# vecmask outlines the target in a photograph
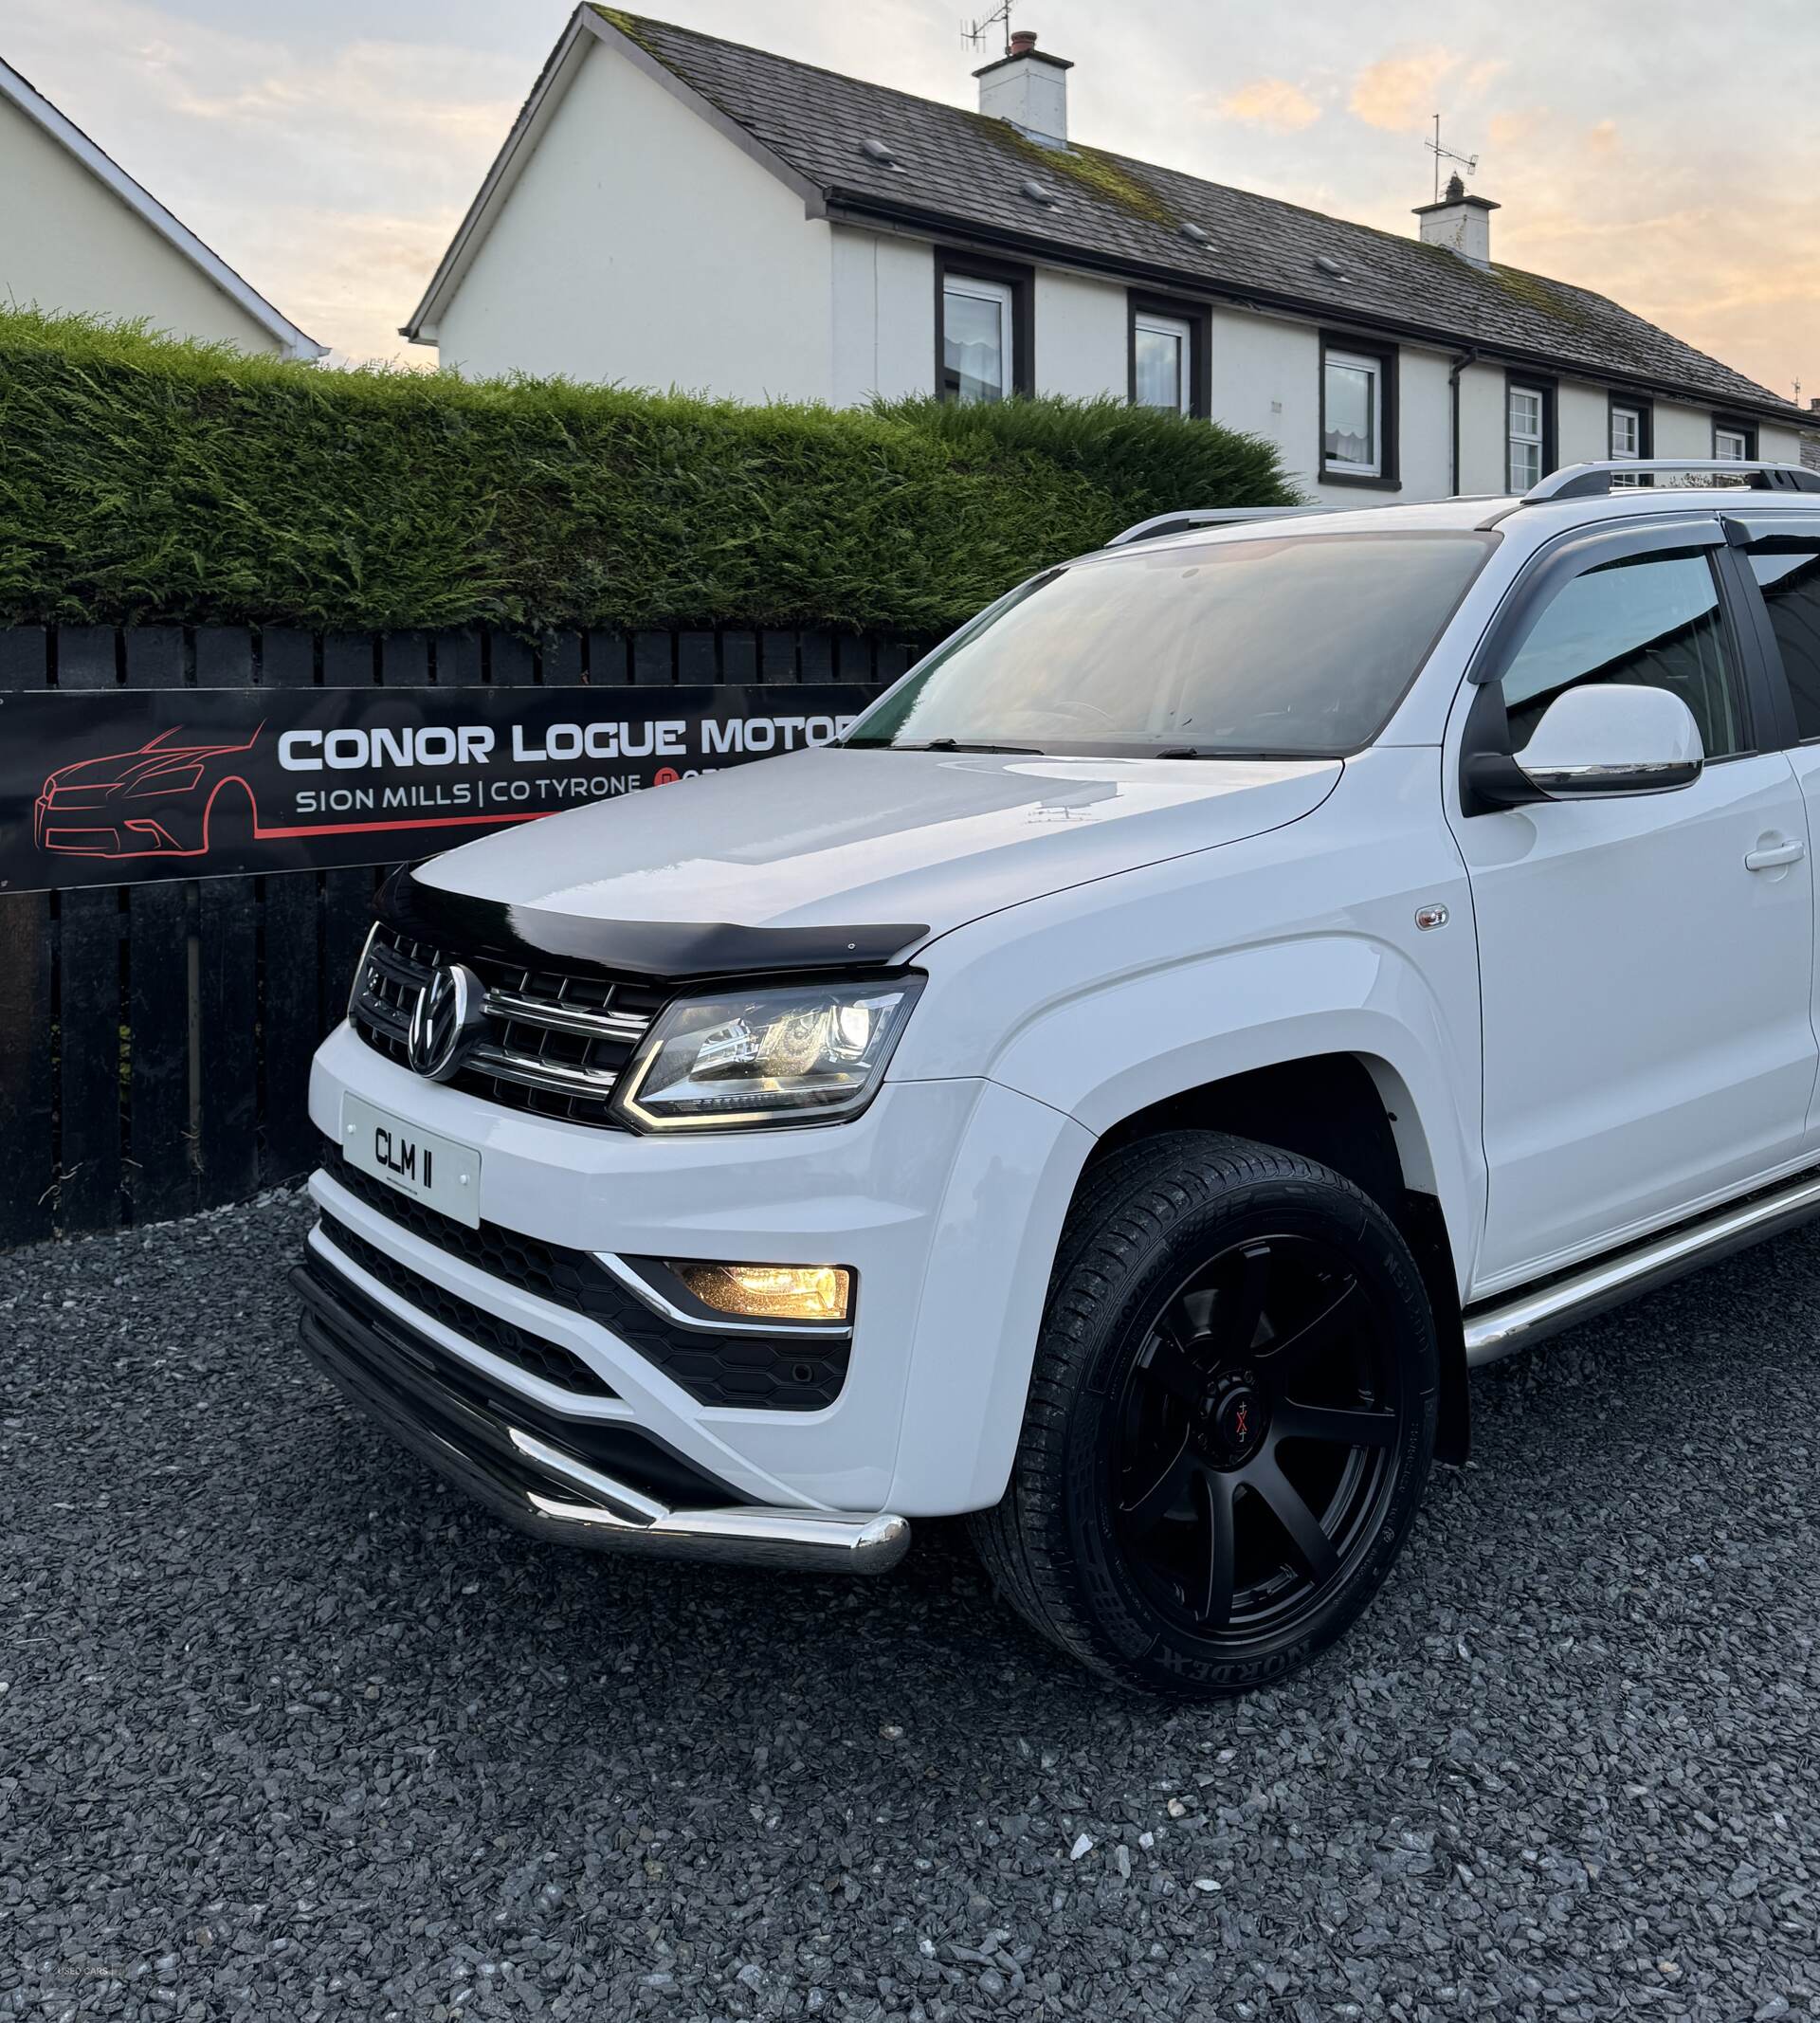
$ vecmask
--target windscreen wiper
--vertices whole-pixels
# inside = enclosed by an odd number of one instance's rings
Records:
[[[895,744],[890,748],[901,751],[928,751],[932,752],[1019,756],[1043,756],[1038,749],[1007,744],[959,741],[952,738],[937,738],[925,742]]]

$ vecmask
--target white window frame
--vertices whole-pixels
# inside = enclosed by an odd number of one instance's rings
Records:
[[[1744,429],[1715,423],[1713,433],[1713,456],[1716,461],[1734,461],[1741,463],[1750,461],[1751,455],[1748,433]],[[1728,442],[1737,445],[1736,449],[1729,449],[1723,446]]]
[[[1133,314],[1134,370],[1133,404],[1167,409],[1171,403],[1139,403],[1136,396],[1136,344],[1138,337],[1147,334],[1174,338],[1178,343],[1177,397],[1174,409],[1186,417],[1193,412],[1194,342],[1194,325],[1189,319],[1138,309]]]
[[[948,301],[955,296],[994,303],[1000,314],[1000,346],[1001,378],[997,397],[1002,401],[1011,397],[1015,390],[1016,301],[1013,287],[1007,282],[950,270],[943,273],[941,351],[943,365],[943,394],[946,398]],[[957,393],[954,396],[958,402],[963,398]]]
[[[1547,392],[1543,387],[1512,382],[1506,388],[1506,426],[1507,479],[1510,491],[1520,496],[1525,493],[1546,474]],[[1516,403],[1521,397],[1535,402],[1534,432],[1519,429],[1516,420]],[[1525,451],[1534,450],[1534,475],[1520,474],[1518,467],[1518,452],[1520,447]]]
[[[1323,475],[1380,478],[1384,469],[1383,416],[1385,362],[1381,357],[1330,346],[1323,348],[1321,359],[1322,386],[1322,432],[1320,467]],[[1330,454],[1326,447],[1327,373],[1334,366],[1367,373],[1371,385],[1371,430],[1374,453],[1371,461],[1354,461]]]
[[[1641,407],[1613,401],[1609,410],[1608,454],[1611,461],[1640,461],[1643,455],[1644,434],[1644,410]],[[1641,475],[1613,477],[1613,488],[1642,488]],[[1630,447],[1621,447],[1618,437],[1618,423],[1625,418],[1630,425]]]

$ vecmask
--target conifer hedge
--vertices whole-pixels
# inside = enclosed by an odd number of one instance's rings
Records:
[[[964,410],[919,399],[855,411],[780,404],[758,407],[550,380],[469,381],[451,374],[325,370],[154,337],[140,326],[0,312],[0,623],[258,623],[359,631],[489,625],[518,629],[773,624],[939,634],[1036,568],[1096,546],[1126,523],[1176,506],[1292,502],[1273,445],[1222,428],[1103,401],[1034,400]]]

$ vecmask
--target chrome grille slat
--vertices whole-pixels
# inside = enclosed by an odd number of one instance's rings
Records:
[[[399,1009],[390,1005],[363,988],[357,1002],[357,1011],[402,1041],[406,1035],[410,1017]]]
[[[551,1005],[514,992],[489,990],[485,994],[485,1009],[491,1014],[555,1030],[632,1042],[642,1037],[651,1022],[646,1015],[590,1011],[561,1003]]]
[[[470,1056],[475,1071],[526,1086],[564,1094],[578,1094],[603,1098],[610,1095],[619,1077],[614,1072],[571,1067],[509,1051],[492,1045],[478,1046]]]
[[[387,978],[404,987],[414,989],[420,987],[428,970],[434,966],[434,953],[428,962],[422,964],[406,959],[394,950],[374,939],[367,951],[367,966],[377,970]]]
[[[662,997],[649,984],[590,974],[571,975],[555,966],[538,969],[443,948],[401,935],[382,922],[370,939],[351,998],[349,1019],[366,1043],[395,1062],[404,1063],[412,1010],[432,970],[442,962],[464,961],[481,976],[488,1031],[454,1078],[452,1085],[511,1108],[603,1128],[625,1128],[610,1112],[610,1096],[635,1048],[652,1024]]]

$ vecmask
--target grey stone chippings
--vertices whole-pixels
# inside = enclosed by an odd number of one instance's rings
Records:
[[[989,1595],[956,1525],[926,1524],[901,1570],[877,1583],[603,1560],[533,1543],[486,1518],[352,1416],[294,1351],[286,1273],[310,1215],[287,1194],[187,1223],[0,1257],[0,2017],[901,2019],[1119,2016],[1300,2023],[1329,2019],[1820,2017],[1820,1232],[1754,1250],[1474,1382],[1475,1465],[1437,1472],[1405,1558],[1366,1620],[1310,1673],[1231,1706],[1186,1707],[1111,1691],[1030,1639]]]

